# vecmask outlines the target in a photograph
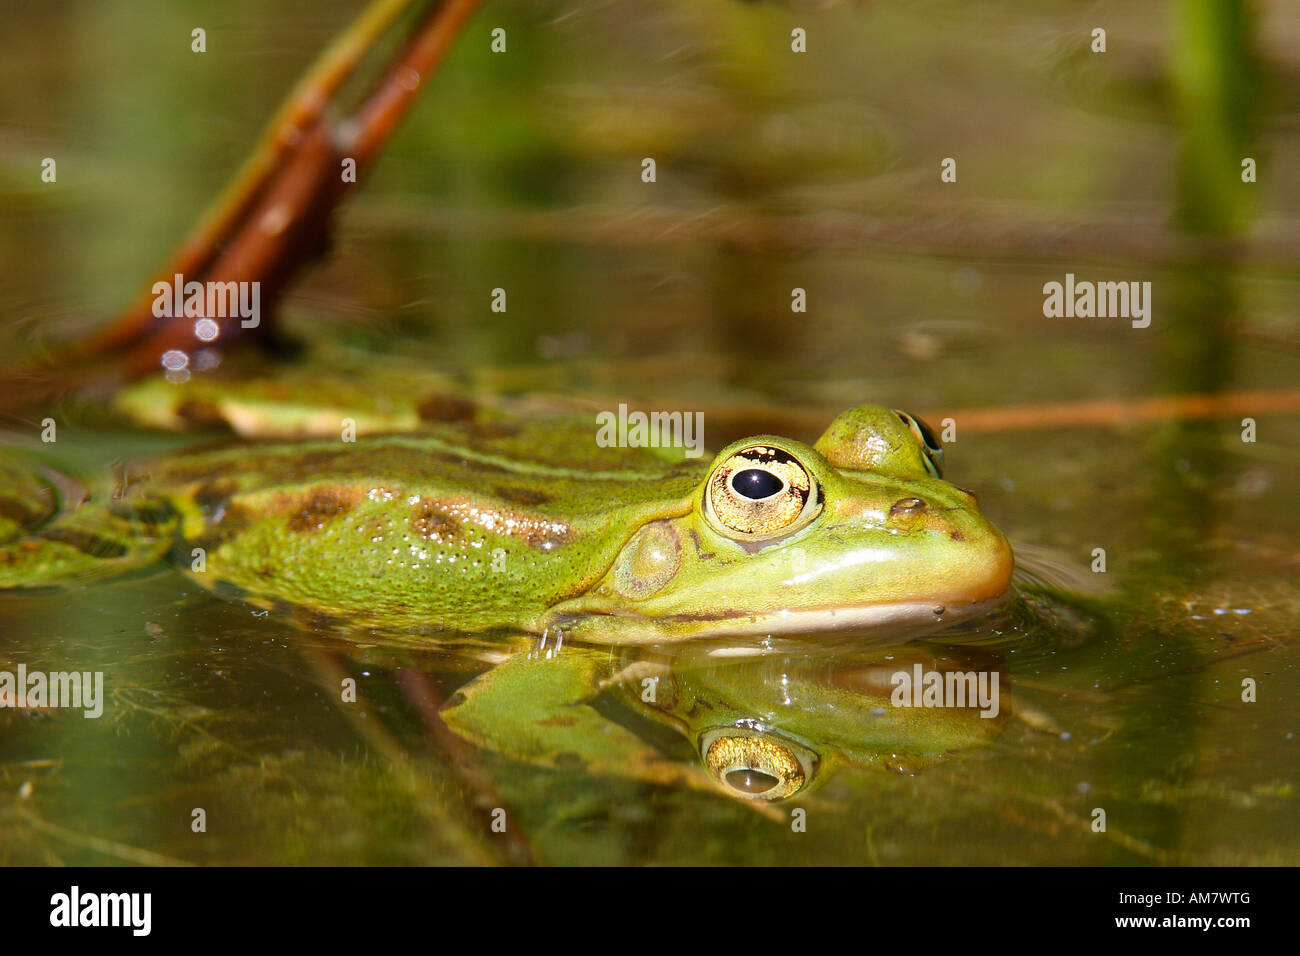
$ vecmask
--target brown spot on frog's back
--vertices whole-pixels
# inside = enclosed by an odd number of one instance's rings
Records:
[[[346,486],[326,486],[313,489],[305,494],[293,496],[277,496],[273,504],[273,510],[288,512],[287,529],[296,532],[308,532],[322,529],[327,523],[352,510],[361,499],[362,493],[359,488]]]
[[[424,540],[441,543],[448,542],[456,537],[461,530],[459,521],[450,515],[439,502],[432,500],[420,500],[412,506],[411,526]]]
[[[523,541],[531,548],[547,551],[569,542],[574,536],[573,528],[567,522],[530,513],[496,506],[472,498],[447,496],[439,499],[425,499],[412,504],[412,527],[427,540],[446,542],[468,525],[488,535],[512,538]]]

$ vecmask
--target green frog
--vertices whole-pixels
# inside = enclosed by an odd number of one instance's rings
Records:
[[[919,636],[983,613],[1007,597],[1013,569],[1012,550],[969,493],[942,479],[942,448],[925,424],[904,412],[864,404],[840,414],[814,445],[768,434],[735,441],[708,460],[675,448],[600,447],[592,419],[561,417],[514,420],[452,405],[412,432],[295,441],[248,441],[190,450],[118,467],[111,479],[89,489],[38,465],[7,463],[0,471],[0,589],[43,587],[132,570],[170,559],[205,588],[307,624],[421,633],[515,631],[598,644],[665,645],[700,639],[742,643],[834,631],[894,641]]]

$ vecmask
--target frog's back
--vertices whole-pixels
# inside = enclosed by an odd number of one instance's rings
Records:
[[[604,572],[630,533],[650,516],[680,507],[702,476],[706,462],[684,460],[680,449],[601,448],[591,418],[507,423],[450,423],[430,426],[420,432],[360,437],[354,442],[328,440],[234,445],[194,450],[127,467],[121,475],[119,494],[165,498],[181,516],[178,552],[186,567],[198,548],[201,583],[220,592],[302,616],[472,630],[523,623],[555,601],[586,588]]]

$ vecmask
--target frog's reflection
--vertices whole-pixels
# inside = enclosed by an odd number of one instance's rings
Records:
[[[573,647],[552,658],[520,656],[479,676],[459,691],[442,711],[445,721],[457,734],[497,753],[536,764],[716,789],[745,800],[777,801],[809,792],[844,766],[911,774],[958,752],[986,743],[998,735],[1010,711],[1004,658],[990,647],[909,644],[824,657],[802,655],[702,661],[644,655],[615,661],[608,652]]]

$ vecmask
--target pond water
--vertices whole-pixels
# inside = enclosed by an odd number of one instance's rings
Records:
[[[956,423],[945,476],[979,494],[981,507],[1032,566],[1056,568],[1087,596],[1038,592],[1033,616],[976,627],[964,643],[855,648],[742,663],[658,661],[662,699],[608,688],[558,724],[549,767],[508,738],[518,698],[458,725],[439,716],[474,679],[514,660],[547,662],[535,638],[435,642],[301,627],[206,592],[167,567],[61,591],[0,595],[0,669],[103,671],[104,712],[0,709],[0,863],[411,863],[1294,864],[1300,860],[1296,735],[1300,729],[1297,354],[1300,9],[1261,6],[1240,45],[1198,34],[1191,3],[848,3],[830,7],[678,1],[634,5],[596,2],[487,4],[340,221],[330,255],[290,292],[283,317],[289,335],[380,369],[414,361],[471,389],[702,413],[708,447],[767,430],[811,442],[840,410],[870,401]],[[165,12],[128,2],[11,6],[0,15],[0,339],[9,356],[75,338],[130,297],[236,166],[285,89],[355,8],[335,3],[200,3]],[[662,718],[689,700],[759,716],[790,739],[810,786],[781,803],[740,799],[708,785],[697,715]],[[999,674],[1008,705],[991,721],[917,712],[904,733],[880,729],[891,673],[916,661]],[[59,405],[58,461],[85,476],[193,441],[112,421],[93,403]],[[1044,284],[1077,280],[1150,283],[1150,321],[1045,316]],[[1179,417],[1151,400],[1185,394],[1218,396],[1212,415]],[[6,444],[37,447],[41,411],[6,421]],[[188,51],[194,25],[207,26],[209,53]],[[507,29],[508,53],[489,53],[488,30]],[[44,156],[58,158],[58,184],[39,182]],[[1258,159],[1258,181],[1240,182],[1240,156]],[[807,29],[808,53],[790,51],[792,28]],[[358,702],[340,700],[343,679],[356,680]],[[1107,29],[1107,51],[1090,51],[1096,26]],[[490,310],[495,288],[507,289],[507,312]],[[642,182],[643,158],[656,158],[656,182]],[[939,177],[945,157],[956,158],[956,182]],[[1205,46],[1223,68],[1194,66]]]

